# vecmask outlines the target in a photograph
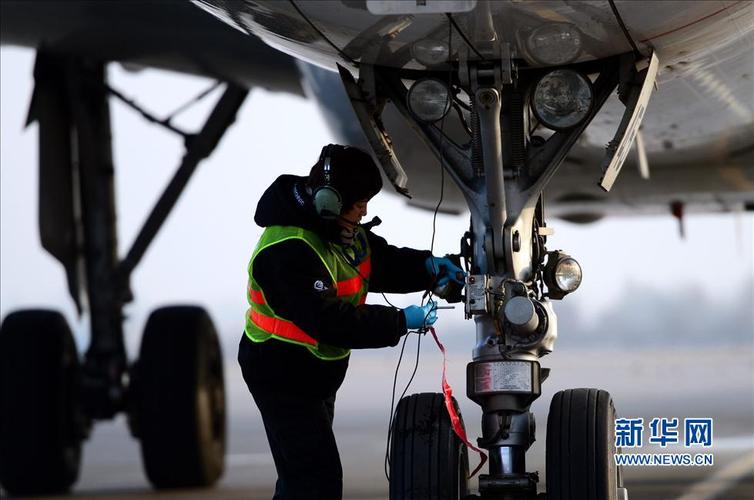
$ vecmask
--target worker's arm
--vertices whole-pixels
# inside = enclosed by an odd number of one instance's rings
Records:
[[[367,230],[368,240],[372,254],[372,272],[369,282],[369,292],[407,293],[426,290],[432,285],[432,277],[426,270],[425,262],[432,254],[428,251],[422,251],[409,248],[401,248],[388,244],[385,239]]]
[[[331,278],[323,263],[312,249],[302,240],[292,239],[268,247],[256,256],[253,268],[253,276],[264,292],[268,305],[280,316],[288,319],[318,341],[331,345],[350,349],[383,347],[396,345],[402,335],[406,333],[406,321],[402,310],[380,305],[365,305],[355,306],[338,298]],[[316,284],[319,280],[327,289]]]

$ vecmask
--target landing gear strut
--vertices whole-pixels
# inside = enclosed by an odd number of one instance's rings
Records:
[[[535,421],[530,409],[550,371],[540,367],[539,359],[552,351],[557,335],[557,319],[551,303],[576,289],[581,278],[581,269],[574,259],[559,251],[548,252],[545,246],[552,231],[546,225],[542,192],[573,145],[620,82],[622,94],[628,94],[636,73],[632,54],[566,68],[589,97],[588,103],[578,105],[580,116],[564,126],[551,126],[547,136],[534,135],[544,120],[527,105],[541,80],[563,78],[563,74],[553,75],[553,68],[518,67],[504,46],[485,61],[469,61],[459,55],[459,62],[428,76],[435,81],[421,90],[424,95],[438,88],[434,103],[445,101],[434,118],[416,102],[403,82],[414,79],[417,87],[422,80],[392,68],[361,65],[358,84],[346,69],[340,68],[342,80],[367,137],[385,171],[399,192],[407,194],[405,173],[393,153],[391,140],[380,117],[388,99],[431,148],[465,197],[471,213],[468,251],[463,255],[469,268],[465,289],[465,314],[476,323],[476,343],[467,372],[467,396],[482,407],[482,436],[477,442],[490,453],[489,471],[478,478],[482,498],[513,500],[535,498],[539,479],[537,472],[527,472],[525,454],[535,439]],[[617,499],[623,492],[613,461],[612,430],[614,413],[610,396],[603,391],[580,389],[557,394],[548,421],[548,484],[550,499]],[[600,484],[595,487],[588,478],[562,471],[562,462],[571,454],[596,460]],[[391,469],[391,497],[407,483],[426,481],[426,466],[411,466],[402,461],[403,469]],[[445,132],[438,122],[452,107],[469,135],[465,144]],[[588,450],[560,438],[580,432],[571,423],[584,423],[594,448]],[[570,85],[558,84],[544,89],[559,99],[569,98]],[[588,420],[587,411],[597,412],[599,422]],[[543,110],[560,114],[561,99],[553,110]],[[455,494],[428,498],[463,498]],[[411,493],[425,498],[418,488]],[[414,109],[423,109],[424,116],[417,115]],[[565,401],[578,401],[573,405],[560,404]]]
[[[118,412],[128,412],[133,434],[141,439],[147,477],[155,487],[209,486],[219,478],[224,468],[225,432],[225,407],[221,355],[216,331],[205,310],[195,307],[175,307],[155,311],[146,327],[138,363],[129,367],[123,340],[123,306],[132,300],[130,277],[201,160],[209,156],[230,125],[249,91],[229,83],[202,129],[197,134],[183,134],[187,150],[175,175],[153,209],[124,260],[118,259],[109,102],[109,94],[118,94],[108,87],[104,62],[39,51],[35,67],[36,84],[28,121],[39,121],[40,179],[40,231],[43,247],[63,264],[68,278],[69,290],[80,314],[86,303],[91,332],[90,346],[80,362],[68,325],[60,314],[53,311],[24,311],[9,314],[0,327],[0,402],[0,484],[11,494],[61,493],[72,487],[78,475],[82,443],[95,420],[113,418]],[[176,132],[170,124],[153,120]]]

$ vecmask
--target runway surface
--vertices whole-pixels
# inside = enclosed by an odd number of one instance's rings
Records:
[[[622,352],[609,351],[557,352],[543,359],[542,365],[552,368],[552,374],[543,387],[543,394],[533,407],[538,423],[538,439],[527,457],[529,470],[540,470],[542,492],[546,487],[544,468],[545,429],[549,402],[555,391],[570,387],[597,387],[611,391],[620,417],[644,417],[646,423],[653,417],[709,417],[714,418],[714,439],[712,448],[697,451],[714,453],[714,467],[624,467],[625,482],[631,500],[660,500],[753,499],[754,494],[754,355],[747,346],[743,349],[677,349],[671,352],[644,351]],[[142,470],[138,443],[130,438],[123,418],[96,426],[91,439],[86,443],[81,477],[72,493],[79,498],[145,498],[270,499],[276,475],[259,417],[233,360],[226,364],[226,379],[229,410],[228,454],[225,475],[216,487],[208,490],[152,492]],[[335,428],[344,469],[344,499],[387,499],[388,486],[382,470],[393,373],[398,351],[388,350],[376,353],[354,353],[349,373],[336,404]],[[451,349],[448,377],[455,389],[470,436],[478,436],[480,413],[477,406],[464,397],[464,370],[469,358],[468,350]],[[409,392],[439,391],[440,382],[440,358],[434,345],[424,343],[419,370]],[[404,384],[414,363],[410,346],[401,371]],[[685,452],[682,444],[662,450],[657,446],[644,446],[640,452]],[[479,458],[471,454],[472,468]]]

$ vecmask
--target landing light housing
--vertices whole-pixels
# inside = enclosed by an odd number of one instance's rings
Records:
[[[415,42],[411,47],[411,54],[417,61],[426,66],[435,66],[447,62],[449,54],[449,48],[447,43],[443,41],[426,38]]]
[[[416,81],[409,90],[407,96],[407,105],[412,114],[422,121],[430,123],[435,122],[443,118],[449,111],[451,104],[451,98],[449,90],[445,83],[435,78],[425,78]]]
[[[543,278],[548,289],[548,295],[550,299],[560,300],[566,295],[575,291],[580,286],[583,276],[581,267],[577,261],[572,257],[560,251],[548,252],[548,259],[544,271]]]
[[[537,119],[545,126],[553,130],[563,130],[571,128],[581,123],[589,114],[593,106],[594,94],[591,82],[587,77],[571,69],[557,69],[546,74],[537,82],[531,95],[531,106]]]
[[[580,30],[574,25],[567,23],[548,23],[533,30],[526,40],[526,46],[532,58],[539,63],[550,66],[558,66],[570,63],[576,60],[582,51],[582,39]]]

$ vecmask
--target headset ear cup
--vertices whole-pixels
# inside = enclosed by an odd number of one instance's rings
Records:
[[[330,186],[325,186],[318,188],[314,195],[314,203],[315,209],[319,216],[326,219],[333,219],[341,214],[342,206],[342,199],[338,191]]]

